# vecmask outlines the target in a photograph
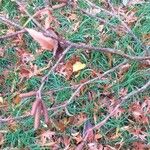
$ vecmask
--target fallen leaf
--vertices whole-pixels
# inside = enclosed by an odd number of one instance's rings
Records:
[[[86,66],[86,65],[78,61],[74,64],[73,65],[73,72],[76,72],[81,70],[85,68]]]
[[[138,138],[143,141],[146,141],[146,138],[148,135],[146,132],[142,131],[142,129],[135,127],[132,128],[128,130],[135,138]]]
[[[53,51],[57,50],[58,46],[58,41],[57,41],[54,39],[50,37],[45,36],[42,32],[39,32],[33,29],[26,28],[26,29],[31,36],[32,36],[34,40],[38,42],[43,49],[52,50],[50,51],[55,50]],[[52,37],[57,38],[57,37],[56,33],[52,30],[49,30],[49,32],[50,32]]]
[[[1,132],[0,135],[0,146],[4,144],[4,136]]]
[[[77,20],[78,20],[78,16],[75,14],[71,13],[68,18],[72,21]]]
[[[73,133],[70,135],[74,136],[71,138],[75,140],[78,145],[83,139],[80,133],[78,131],[76,134]]]
[[[48,130],[49,131],[45,131],[45,132],[41,134],[41,137],[42,145],[45,145],[46,143],[53,142],[53,139],[52,138],[55,134],[55,132]]]
[[[52,12],[48,9],[44,9],[40,12],[42,19],[45,18],[45,29],[49,29],[50,27],[51,22],[52,24],[53,19]]]
[[[150,111],[150,108],[146,108],[147,106],[147,104],[140,104],[139,102],[136,102],[132,103],[132,104],[129,109],[129,110],[132,114],[133,118],[134,116],[135,121],[141,124],[148,124],[149,123],[149,119],[147,115]]]
[[[17,55],[18,53],[19,60],[18,64],[20,65],[21,64],[26,64],[33,61],[34,59],[35,61],[34,55],[33,55],[25,50],[26,49],[21,48],[17,48],[19,49],[15,49],[17,50]]]
[[[15,96],[13,100],[13,103],[16,105],[20,103],[21,99],[19,95],[19,94]]]
[[[83,150],[83,148],[85,144],[86,143],[82,142],[78,145],[77,146],[75,149],[76,150]]]
[[[137,142],[133,142],[132,147],[133,145],[133,150],[146,150],[146,144],[144,144],[144,142],[139,141]],[[147,148],[147,150],[148,150],[148,149]]]
[[[123,76],[125,72],[126,73],[128,71],[131,65],[128,63],[124,65],[123,65],[119,68],[119,72],[118,73],[119,77]]]
[[[128,89],[124,88],[123,88],[119,91],[119,95],[122,97],[126,96],[128,91]]]
[[[3,104],[4,102],[3,96],[2,98],[0,95],[0,103]]]
[[[94,140],[94,134],[93,130],[89,131],[87,131],[93,127],[89,119],[84,123],[83,136],[84,138],[87,134],[88,137],[87,138],[88,143],[90,140],[90,142]]]

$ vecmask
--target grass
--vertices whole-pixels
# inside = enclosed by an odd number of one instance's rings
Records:
[[[82,13],[78,10],[73,10],[69,7],[65,7],[54,11],[54,15],[60,24],[60,27],[55,29],[61,36],[73,42],[81,42],[93,45],[93,46],[112,47],[115,45],[124,52],[131,55],[142,56],[143,51],[139,43],[134,43],[129,33],[121,37],[108,26],[104,26],[105,35],[109,38],[100,44],[102,38],[102,34],[99,30],[98,27],[100,23],[95,19],[88,16]],[[74,100],[67,108],[70,113],[75,116],[80,114],[84,114],[91,120],[92,124],[102,121],[108,113],[108,108],[100,106],[96,108],[96,104],[98,105],[104,97],[101,96],[104,92],[104,87],[113,83],[112,87],[106,92],[114,93],[115,98],[119,97],[119,93],[122,88],[127,88],[129,93],[141,86],[150,79],[149,68],[139,68],[139,63],[132,61],[130,64],[131,66],[128,71],[123,74],[122,80],[120,81],[116,71],[109,75],[106,79],[95,82],[85,87],[80,96],[75,98]],[[0,110],[0,115],[3,117],[13,116],[14,117],[20,116],[31,110],[32,102],[36,99],[33,97],[27,98],[17,105],[13,103],[15,95],[18,91],[21,93],[37,90],[40,85],[41,76],[34,76],[29,79],[25,79],[21,82],[19,71],[16,71],[16,65],[19,59],[16,51],[16,47],[11,45],[13,39],[7,39],[9,40],[0,41],[1,46],[5,48],[4,57],[0,57],[0,77],[3,76],[0,80],[0,93],[5,93],[4,101],[8,102],[9,106],[7,110],[3,109]],[[69,86],[73,83],[80,83],[83,79],[92,79],[91,70],[103,71],[104,72],[108,70],[112,67],[109,62],[112,58],[114,67],[125,59],[113,55],[110,57],[106,54],[99,52],[92,51],[87,53],[85,50],[77,49],[71,49],[65,57],[65,60],[69,60],[73,55],[79,56],[82,62],[86,64],[87,67],[81,71],[78,77],[73,76],[70,80],[67,80],[63,77],[59,75],[53,74],[50,75],[44,87],[44,92]],[[150,132],[149,126],[141,125],[136,122],[130,120],[131,113],[128,110],[132,102],[137,101],[143,101],[144,96],[150,96],[150,92],[144,92],[131,98],[122,106],[126,111],[118,118],[111,117],[102,128],[98,130],[99,134],[103,137],[99,140],[100,144],[114,146],[118,143],[124,142],[123,143],[122,149],[132,149],[131,145],[135,141],[139,141],[139,140],[122,127],[129,126],[138,126],[146,128],[146,133],[149,134]],[[37,142],[37,135],[33,128],[34,121],[33,118],[28,118],[17,122],[0,125],[0,132],[7,131],[4,142],[1,146],[1,149],[9,148],[28,149],[33,149],[37,150],[42,148]],[[140,39],[143,34],[148,34],[150,31],[149,22],[150,24],[149,12],[150,4],[143,3],[135,6],[137,12],[136,14],[139,20],[138,23],[136,23],[131,27],[135,35]],[[34,55],[35,59],[32,63],[37,65],[37,67],[42,68],[47,66],[47,64],[52,57],[52,52],[47,51],[37,54],[39,46],[28,34],[25,34],[23,38],[25,44],[23,48],[28,52]],[[16,3],[9,0],[6,1],[2,0],[0,8],[1,13],[6,15],[7,14],[9,18],[15,20],[19,15],[19,21],[22,26],[28,19],[28,16],[24,15],[21,16]],[[43,96],[44,102],[46,102],[47,107],[53,106],[53,99],[57,105],[68,100],[74,91],[73,89],[65,89],[56,92],[51,95],[47,95]],[[53,125],[50,129],[55,131],[60,136],[66,134],[70,137],[72,137],[72,129],[81,133],[83,129],[83,122],[79,127],[73,124],[67,126],[65,131],[61,132],[56,129]],[[27,10],[33,15],[35,12],[35,8],[43,7],[44,3],[43,0],[35,0],[31,2],[29,0]],[[52,119],[59,121],[69,117],[60,109],[58,115],[53,112],[48,112]],[[1,23],[0,24],[0,35],[6,34],[8,27]],[[83,0],[79,0],[79,6],[82,8],[89,8]],[[110,137],[118,132],[122,135],[117,138],[110,140],[109,137]],[[30,28],[35,28],[34,22],[30,21],[26,26]],[[88,99],[90,91],[94,93],[93,101]],[[113,24],[119,24],[115,17],[109,21]],[[115,6],[121,5],[119,0],[113,0]],[[74,21],[68,18],[73,14],[77,15]],[[147,145],[150,144],[150,139],[147,135],[145,142]],[[79,22],[78,30],[74,31],[73,27]],[[45,128],[45,124],[43,123],[40,128],[48,131],[48,127]],[[100,12],[99,16],[106,18],[106,14],[101,14]],[[4,70],[8,70],[8,74],[4,75]],[[48,72],[46,69],[42,74],[42,76]],[[70,142],[75,145],[74,139]],[[64,148],[63,144],[60,148],[60,150]],[[15,88],[11,93],[12,86]],[[96,114],[96,121],[95,123],[94,116]]]

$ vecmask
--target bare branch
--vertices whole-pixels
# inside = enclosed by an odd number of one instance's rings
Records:
[[[137,90],[134,91],[130,93],[121,99],[121,101],[114,109],[103,121],[99,123],[95,126],[93,128],[89,129],[89,131],[99,128],[105,124],[109,119],[111,117],[112,117],[115,112],[122,104],[126,100],[135,95],[140,93],[141,92],[145,91],[149,86],[150,88],[150,82],[149,80],[146,84]],[[59,106],[56,106],[48,109],[48,111],[53,111],[57,110],[61,108],[65,108],[69,103],[71,103],[74,98],[80,89],[78,89],[82,87],[80,86],[73,94],[69,100],[65,103]],[[94,78],[84,83],[83,82],[83,86],[87,84],[92,83],[93,81],[103,77],[103,76],[108,74],[114,71],[118,68],[126,63],[127,62],[124,62],[111,69],[107,71],[99,77]],[[31,116],[31,114],[26,114],[28,115],[18,116],[20,117],[8,118],[3,118],[5,119],[0,118],[0,123],[6,123],[13,120],[21,120],[27,118]],[[88,136],[88,130],[87,132],[87,138]],[[86,140],[86,137],[83,139]]]
[[[91,128],[87,131],[87,134],[84,139],[85,142],[88,136],[88,133],[91,133],[89,132],[95,129],[98,129],[104,125],[110,118],[111,117],[113,116],[116,111],[116,109],[117,111],[119,107],[128,99],[135,95],[140,93],[144,91],[148,88],[150,87],[150,79],[145,85],[138,89],[133,91],[122,98],[120,98],[120,103],[111,111],[109,115],[107,115],[105,119],[93,127]]]
[[[6,39],[11,38],[19,34],[25,33],[26,31],[27,30],[23,29],[22,30],[14,32],[14,33],[7,34],[7,35],[0,36],[0,40],[2,40]]]
[[[107,25],[111,26],[111,27],[115,28],[117,26],[115,26],[109,22],[107,21],[105,20],[107,19],[103,19],[94,15],[95,14],[90,13],[87,11],[78,7],[78,9],[89,16],[94,18],[101,22],[106,24]]]
[[[112,13],[112,12],[105,9],[101,7],[96,5],[88,0],[84,0],[91,6],[94,7],[103,11],[113,17],[119,18],[118,19],[121,23],[126,29],[128,32],[134,39],[137,43],[141,45],[141,47],[146,51],[144,52],[149,53],[147,52],[148,50],[144,44],[143,46],[143,44],[137,37],[133,32],[127,25],[120,17],[120,16],[115,13],[116,12]],[[112,4],[111,7],[113,7]]]
[[[65,4],[67,3],[60,3],[62,4],[57,4],[52,6],[52,8],[53,10],[61,8],[67,5]]]
[[[88,84],[92,83],[97,80],[116,70],[121,66],[125,64],[127,61],[124,62],[118,65],[107,71],[103,74],[98,77],[96,77],[90,80],[83,83],[77,88],[68,101],[67,101],[61,105],[53,107],[48,109],[48,111],[54,111],[60,109],[62,109],[68,106],[73,100],[82,87]],[[23,120],[21,119],[29,117],[32,115],[30,114],[28,115],[26,115],[18,117],[11,118],[7,118],[1,119],[0,117],[0,123],[4,123],[12,120]]]
[[[10,26],[14,26],[19,29],[23,29],[23,27],[13,21],[12,21],[1,15],[0,16],[0,21],[5,23],[6,24]]]
[[[70,45],[71,44],[73,48],[77,48],[84,49],[93,50],[103,52],[114,54],[115,54],[128,59],[131,60],[141,61],[142,60],[149,60],[150,58],[150,57],[144,57],[132,56],[125,54],[120,50],[116,50],[109,48],[94,47],[89,45],[81,44],[79,44],[73,43],[69,41],[65,41],[66,46],[67,45]]]
[[[43,27],[40,29],[44,30],[44,35],[55,39],[56,41],[57,39],[62,46],[67,46],[67,47],[71,45],[74,48],[86,49],[91,50],[99,51],[108,53],[115,54],[128,59],[131,60],[140,61],[140,63],[145,63],[143,62],[141,61],[143,60],[150,60],[150,57],[144,57],[132,56],[122,53],[121,49],[120,52],[118,49],[117,51],[113,49],[109,48],[94,47],[89,45],[81,44],[77,43],[73,43],[69,41],[62,39],[58,37],[58,39],[52,36],[50,32],[46,31]],[[11,24],[12,26],[13,24],[12,20],[11,22],[10,20]],[[20,26],[16,24],[15,24],[16,27]],[[22,27],[19,28],[22,29]],[[3,21],[3,16],[2,19]],[[0,18],[1,20],[1,16]],[[5,21],[4,22],[5,24]]]
[[[55,64],[50,70],[42,79],[42,84],[40,86],[38,92],[37,90],[37,95],[41,100],[41,92],[46,81],[48,77],[56,68],[61,61],[64,57],[67,52],[71,49],[72,45],[71,45],[67,47],[65,51],[63,51],[62,55],[61,55]]]

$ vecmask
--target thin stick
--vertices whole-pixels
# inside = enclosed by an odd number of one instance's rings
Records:
[[[149,80],[146,84],[139,89],[130,93],[121,99],[121,101],[114,109],[103,121],[99,123],[95,126],[87,131],[86,137],[84,139],[85,141],[88,136],[88,133],[90,133],[90,131],[101,127],[107,122],[109,118],[113,116],[114,112],[121,106],[123,102],[136,94],[137,94],[146,90],[150,85],[150,81]],[[18,116],[20,117],[8,118],[3,118],[5,119],[0,118],[0,123],[6,123],[13,120],[21,120],[27,118],[31,116],[29,113],[28,115]],[[65,108],[68,104],[69,103],[65,103],[59,106],[53,107],[48,109],[48,111],[53,111],[57,110],[61,108]],[[105,71],[105,75],[114,71],[119,67],[125,63],[127,63],[125,62],[121,64],[120,64],[114,68],[111,69],[107,71],[107,74]],[[90,83],[90,79],[89,81],[86,81]],[[70,99],[69,102],[71,102]],[[85,86],[85,83],[84,84]]]
[[[138,89],[133,91],[122,98],[120,99],[120,103],[111,111],[109,115],[107,115],[105,119],[93,127],[88,130],[86,135],[84,139],[85,142],[87,138],[89,133],[91,132],[89,131],[93,131],[92,130],[101,128],[110,118],[111,117],[113,116],[116,110],[118,110],[118,109],[125,101],[131,97],[144,91],[149,87],[150,87],[150,79],[145,85]]]
[[[85,49],[99,51],[108,53],[115,54],[128,59],[131,60],[139,61],[144,60],[150,60],[150,57],[144,57],[132,56],[122,53],[122,51],[121,50],[117,50],[117,51],[113,49],[109,48],[94,47],[89,45],[81,44],[79,44],[73,43],[69,41],[65,41],[66,46],[67,45],[70,45],[71,44],[73,48]]]
[[[54,40],[58,40],[62,46],[67,46],[72,45],[72,47],[76,48],[85,49],[99,51],[109,53],[118,55],[125,58],[130,59],[128,60],[140,61],[140,63],[145,63],[141,61],[144,60],[150,60],[150,56],[148,57],[144,57],[132,56],[125,54],[118,50],[117,51],[113,49],[109,48],[94,47],[89,45],[74,43],[71,42],[63,39],[58,38],[58,39],[52,36],[51,33],[50,33],[44,29],[45,32],[47,32],[43,35],[56,39]],[[10,20],[11,25],[15,25],[17,27],[20,25],[16,24],[15,24],[11,21]],[[4,22],[5,24],[8,20],[3,19],[3,16],[2,19]],[[20,28],[21,29],[22,29],[21,25]],[[1,20],[1,16],[0,18]]]
[[[72,45],[71,45],[67,47],[65,51],[63,51],[62,55],[61,55],[55,64],[49,71],[42,79],[42,82],[37,92],[37,97],[41,99],[41,92],[46,81],[49,75],[55,70],[57,66],[61,61],[67,52],[71,49]]]
[[[65,4],[67,3],[60,3],[62,4],[57,4],[52,6],[52,8],[53,10],[61,8],[67,5]]]
[[[13,21],[9,20],[5,17],[0,15],[0,19],[2,22],[6,22],[4,23],[8,25],[14,26],[19,29],[23,29],[23,27]]]
[[[11,38],[19,34],[25,33],[26,31],[27,30],[23,29],[22,30],[14,32],[14,33],[7,34],[7,35],[0,36],[0,40],[2,40],[6,39]]]
[[[92,14],[85,10],[80,8],[78,8],[78,9],[89,16],[94,18],[101,22],[102,22],[114,28],[116,28],[116,26],[115,26],[109,22],[104,19],[101,18],[96,16],[93,14]]]
[[[87,3],[93,7],[94,7],[103,11],[113,17],[119,18],[118,19],[121,23],[126,29],[128,32],[134,39],[137,43],[139,43],[146,52],[146,54],[148,50],[136,36],[132,31],[127,25],[120,17],[120,16],[115,13],[116,12],[112,13],[112,12],[105,9],[101,7],[96,5],[88,0],[85,0]]]
[[[94,82],[94,81],[99,79],[107,75],[107,74],[111,74],[109,73],[113,72],[121,66],[127,63],[127,61],[124,62],[118,65],[107,71],[101,75],[90,80],[86,82],[85,82],[78,87],[72,95],[68,101],[67,100],[66,106],[69,105],[78,93],[82,87],[86,85]]]
[[[120,66],[124,65],[127,61],[124,62],[118,65],[107,71],[103,74],[98,77],[96,77],[92,79],[81,84],[72,95],[68,101],[61,105],[53,107],[48,109],[48,111],[54,111],[60,109],[62,109],[66,107],[72,102],[74,98],[81,88],[82,87],[88,84],[93,83],[93,81],[95,81],[112,72],[119,68]],[[7,118],[1,119],[0,117],[0,123],[5,123],[12,120],[21,120],[23,119],[32,116],[29,114],[27,115],[20,116],[18,117],[11,118]]]

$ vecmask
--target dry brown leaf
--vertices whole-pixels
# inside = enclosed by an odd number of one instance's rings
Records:
[[[56,72],[65,77],[66,77],[67,80],[69,80],[73,74],[73,66],[75,63],[80,61],[80,58],[75,56],[74,56],[68,60],[65,64],[63,63],[57,66],[59,67],[56,68]]]
[[[128,89],[127,88],[123,88],[119,91],[119,95],[122,97],[126,96],[128,91]]]
[[[91,8],[86,11],[93,15],[96,15],[102,11],[98,8]]]
[[[103,31],[104,27],[104,25],[102,24],[100,24],[97,29],[101,32]]]
[[[75,140],[78,145],[83,139],[80,133],[78,131],[75,135],[75,133],[70,134],[74,137],[71,138]]]
[[[46,143],[53,142],[52,136],[56,135],[55,134],[55,132],[48,130],[49,131],[45,131],[45,132],[41,134],[41,137],[42,145],[45,145]]]
[[[144,145],[144,142],[139,141],[137,142],[133,142],[132,147],[133,145],[133,150],[146,150],[146,146],[147,147],[145,143]],[[148,150],[148,149],[147,148],[147,150]]]
[[[146,132],[142,131],[142,129],[135,127],[132,128],[128,130],[135,138],[138,138],[143,141],[146,141],[146,138],[148,135]]]
[[[125,18],[125,22],[128,26],[132,26],[137,20],[139,18],[135,16],[136,11],[135,13],[135,11],[131,11],[131,12],[126,14]]]
[[[40,16],[41,14],[42,19],[45,18],[45,29],[49,29],[50,27],[51,22],[52,24],[53,19],[52,12],[48,9],[44,9],[40,11]]]
[[[129,69],[131,65],[128,63],[124,65],[119,68],[119,74],[118,72],[119,77],[124,75],[124,73],[126,73]]]
[[[17,54],[19,58],[19,60],[18,65],[23,64],[25,64],[33,61],[34,59],[35,61],[34,55],[28,52],[24,49],[23,48],[19,48],[18,50],[17,48]]]
[[[149,119],[147,115],[150,111],[150,109],[145,107],[147,107],[147,104],[140,104],[139,102],[135,102],[130,106],[129,110],[132,114],[133,118],[134,116],[135,121],[141,124],[148,124],[149,123]]]
[[[15,96],[13,100],[13,103],[16,105],[20,103],[21,99],[19,95],[19,94]]]
[[[38,42],[43,49],[52,50],[50,51],[55,50],[53,51],[57,50],[58,46],[58,41],[57,41],[54,39],[50,37],[46,37],[45,34],[44,36],[42,32],[39,32],[33,29],[26,28],[26,29],[28,32],[33,38],[36,42]],[[51,36],[55,38],[57,38],[57,36],[55,32],[51,30],[48,31],[51,32]]]
[[[72,30],[73,28],[73,32],[76,32],[78,30],[80,23],[80,21],[74,24],[73,25]]]
[[[12,132],[18,131],[16,130],[19,128],[19,124],[16,123],[18,122],[13,121],[9,121],[8,124],[8,129]]]

